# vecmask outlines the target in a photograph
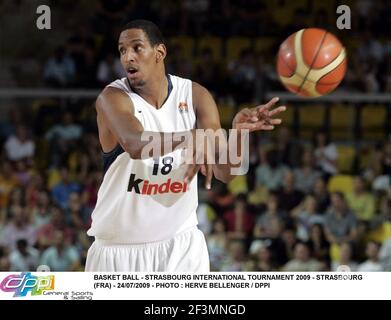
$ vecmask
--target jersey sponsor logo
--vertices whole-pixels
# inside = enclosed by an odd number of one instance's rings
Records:
[[[180,102],[178,108],[180,112],[188,112],[188,106],[186,102]]]
[[[133,191],[138,194],[149,195],[161,194],[170,193],[183,193],[187,191],[187,183],[178,181],[172,181],[171,178],[166,181],[162,183],[150,183],[150,181],[138,178],[136,178],[136,175],[132,173],[129,178],[129,182],[127,192],[132,192]]]

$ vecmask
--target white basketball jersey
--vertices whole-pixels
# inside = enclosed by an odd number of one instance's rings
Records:
[[[197,176],[188,184],[184,184],[184,177],[187,166],[182,163],[182,153],[180,149],[156,159],[135,160],[118,145],[111,153],[106,154],[105,173],[102,183],[98,192],[97,204],[92,214],[92,226],[88,231],[88,235],[120,243],[141,243],[158,241],[168,239],[187,229],[197,225],[196,209],[198,205],[197,184]],[[176,132],[187,131],[195,128],[196,120],[192,102],[192,81],[168,74],[169,83],[171,87],[167,99],[160,109],[156,109],[130,88],[126,78],[115,81],[108,86],[123,90],[133,102],[135,115],[142,125],[145,131],[164,132]]]

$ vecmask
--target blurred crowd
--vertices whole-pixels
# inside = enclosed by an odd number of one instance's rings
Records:
[[[262,134],[254,139],[251,149],[252,159],[249,173],[245,176],[237,178],[227,185],[216,182],[211,192],[203,195],[198,211],[200,227],[206,234],[211,260],[212,269],[218,271],[337,271],[339,266],[348,266],[353,271],[391,271],[391,141],[387,141],[382,148],[374,152],[366,168],[361,171],[350,174],[340,174],[338,164],[339,153],[335,143],[329,140],[326,133],[321,131],[316,132],[312,143],[295,140],[287,127],[282,127],[270,140],[262,138]]]
[[[200,203],[197,213],[200,227],[206,236],[213,271],[262,271],[281,270],[298,271],[337,270],[339,265],[348,265],[352,270],[371,271],[391,270],[391,140],[386,141],[374,150],[365,168],[350,175],[351,186],[339,181],[338,149],[324,131],[316,131],[312,142],[295,139],[288,127],[283,127],[271,135],[261,133],[252,136],[250,147],[251,160],[248,175],[236,177],[228,186],[213,180],[212,191],[203,190],[203,181],[199,182]],[[2,123],[0,164],[0,270],[33,270],[40,265],[47,265],[52,270],[83,270],[87,251],[92,241],[85,233],[91,222],[90,215],[96,202],[97,192],[102,180],[102,159],[96,128],[91,123],[95,121],[95,115],[86,113],[84,109],[93,110],[90,100],[76,112],[55,107],[56,114],[45,113],[29,114],[13,109],[7,123]],[[43,127],[34,130],[34,124]]]
[[[53,51],[44,50],[35,54],[41,59],[23,64],[11,68],[14,86],[23,85],[31,72],[36,71],[28,85],[61,88],[101,88],[113,80],[124,76],[117,54],[117,32],[123,21],[138,18],[151,19],[159,25],[168,40],[167,71],[199,82],[212,91],[217,101],[228,101],[235,105],[264,101],[266,91],[281,89],[275,73],[275,54],[280,43],[290,34],[304,27],[313,26],[323,27],[339,36],[344,44],[357,53],[349,55],[349,70],[342,86],[350,92],[391,92],[391,44],[389,36],[391,7],[389,1],[317,1],[299,0],[249,1],[203,0],[151,1],[101,0],[94,3],[87,1],[72,2],[72,8],[80,13],[69,20],[75,23],[51,43]],[[250,143],[250,172],[227,185],[214,181],[210,192],[200,187],[200,204],[197,212],[200,228],[205,232],[213,271],[335,271],[342,265],[361,271],[391,271],[391,140],[378,140],[364,160],[357,159],[363,166],[352,166],[341,181],[340,154],[336,142],[331,140],[327,131],[315,130],[312,141],[298,139],[287,125],[270,134],[262,133],[252,136]],[[92,241],[86,234],[103,174],[101,154],[92,99],[47,99],[23,100],[24,106],[16,102],[2,117],[0,125],[0,271],[34,270],[42,264],[54,271],[83,270],[87,251]],[[335,7],[339,4],[350,4],[352,11],[352,30],[339,31],[335,27]],[[249,45],[232,55],[225,45],[233,37],[250,40]],[[198,44],[204,36],[219,38],[223,44],[220,52]],[[252,38],[272,39],[269,51],[257,50]],[[0,14],[23,5],[24,1],[0,2]],[[67,14],[68,0],[51,2],[53,12],[56,8]],[[189,54],[187,43],[189,39],[193,46]],[[7,74],[5,62],[1,79]],[[170,41],[180,36],[182,41]]]
[[[218,97],[233,99],[236,103],[251,102],[262,99],[267,89],[277,90],[282,88],[275,73],[275,57],[280,43],[292,33],[306,27],[317,27],[324,28],[340,37],[343,43],[348,49],[349,63],[347,76],[341,87],[350,91],[365,92],[391,92],[391,40],[387,35],[387,18],[391,11],[391,4],[387,1],[358,0],[353,2],[352,8],[353,30],[339,31],[333,22],[338,18],[335,12],[339,1],[327,1],[321,6],[315,1],[299,1],[295,3],[282,0],[266,2],[257,0],[245,1],[230,1],[188,0],[167,2],[154,1],[150,2],[121,0],[113,1],[98,1],[97,12],[73,34],[69,35],[67,42],[59,46],[43,65],[43,82],[48,86],[73,87],[90,87],[104,86],[113,79],[125,76],[118,58],[117,41],[118,29],[122,21],[137,18],[150,19],[158,24],[166,37],[168,49],[167,71],[171,73],[198,81],[206,86]],[[221,47],[202,46],[200,39],[207,36],[216,37],[222,41]],[[249,40],[247,45],[241,46],[237,53],[231,53],[227,42],[234,37],[239,43]],[[254,43],[257,39],[270,43],[260,48]]]
[[[98,190],[103,175],[100,145],[95,131],[89,132],[89,125],[82,121],[75,122],[71,111],[67,110],[62,113],[58,106],[53,110],[57,116],[40,112],[32,116],[28,112],[24,113],[14,109],[10,112],[9,121],[1,124],[0,183],[0,270],[36,270],[38,265],[48,265],[52,271],[70,271],[82,270],[85,263],[86,252],[92,242],[87,236],[86,231],[89,227],[91,213],[95,205]],[[45,128],[46,119],[51,119],[50,124]],[[42,126],[39,131],[35,126]]]
[[[167,68],[169,72],[199,81],[221,98],[229,96],[239,103],[259,100],[268,89],[278,90],[282,88],[275,72],[275,60],[279,45],[292,33],[306,27],[317,27],[324,28],[338,36],[347,48],[349,57],[348,72],[342,86],[351,92],[391,92],[391,41],[389,37],[391,6],[389,1],[351,0],[344,1],[334,0],[317,1],[309,0],[290,1],[286,0],[263,1],[259,0],[242,1],[232,0],[174,0],[170,1],[106,0],[72,2],[68,0],[61,0],[49,3],[57,18],[63,17],[65,26],[59,26],[57,20],[53,20],[55,36],[43,47],[37,38],[39,34],[34,34],[28,43],[21,42],[8,45],[2,54],[4,58],[4,73],[0,78],[7,77],[7,81],[16,85],[91,88],[102,87],[114,79],[124,76],[118,57],[117,39],[119,31],[124,22],[138,18],[149,19],[155,22],[162,30],[168,46]],[[4,30],[12,34],[13,20],[7,25],[7,20],[13,17],[11,13],[23,15],[27,3],[22,1],[0,3],[0,14],[9,30]],[[339,4],[349,5],[351,9],[352,29],[338,30],[335,22],[338,17],[336,9]],[[39,52],[34,52],[35,60],[28,53],[35,44],[44,48]],[[70,6],[78,14],[69,19],[67,15]],[[16,55],[19,60],[11,61]],[[205,37],[210,38],[205,45]],[[229,43],[234,38],[237,42]]]

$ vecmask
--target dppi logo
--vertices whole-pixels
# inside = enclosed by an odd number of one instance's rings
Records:
[[[30,290],[32,296],[37,295],[42,295],[43,291],[50,290],[54,290],[54,276],[44,276],[40,277],[32,275],[30,272],[23,272],[19,275],[15,274],[7,276],[0,284],[0,289],[5,292],[15,292],[14,297],[25,297]]]

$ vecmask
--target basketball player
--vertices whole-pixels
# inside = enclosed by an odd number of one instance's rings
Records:
[[[197,227],[196,209],[198,205],[196,175],[201,165],[183,165],[181,149],[176,149],[181,141],[173,141],[173,134],[178,132],[189,133],[191,138],[196,128],[217,130],[221,127],[217,107],[210,93],[198,83],[172,75],[166,74],[164,62],[166,50],[161,33],[156,25],[146,20],[136,20],[127,24],[120,34],[118,46],[121,62],[127,73],[127,77],[110,83],[98,97],[96,104],[99,137],[103,153],[105,175],[99,190],[97,203],[92,216],[92,225],[87,234],[96,238],[87,254],[86,271],[133,271],[204,272],[209,271],[209,259],[204,235]],[[282,121],[272,117],[285,110],[284,106],[269,110],[279,100],[275,98],[265,105],[240,111],[233,120],[233,129],[271,130]],[[165,154],[163,147],[159,156],[154,158],[142,157],[142,150],[149,142],[142,139],[143,132],[159,136],[163,142],[172,142],[173,151]],[[233,178],[230,172],[230,164],[205,164],[201,169],[207,176],[207,185],[209,189],[212,175],[225,183]]]

